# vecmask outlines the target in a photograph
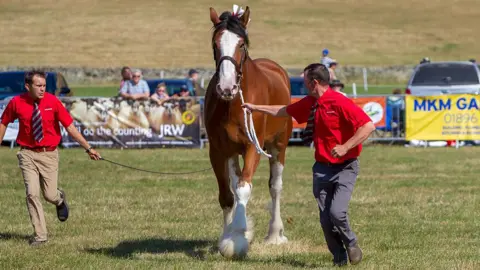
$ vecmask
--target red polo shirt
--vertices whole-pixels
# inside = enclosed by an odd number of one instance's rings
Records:
[[[73,121],[71,116],[58,98],[50,93],[46,93],[39,103],[39,107],[42,120],[43,133],[44,137],[39,144],[36,142],[33,135],[31,121],[34,108],[34,101],[27,92],[15,97],[10,101],[5,109],[1,118],[1,123],[6,126],[10,123],[14,122],[18,117],[19,121],[19,133],[16,141],[20,146],[29,147],[57,147],[61,140],[59,120],[64,127],[68,127]]]
[[[318,102],[319,106],[315,115],[313,140],[315,147],[315,160],[319,162],[341,163],[349,159],[359,157],[363,146],[360,144],[348,151],[347,154],[340,158],[334,158],[331,154],[331,150],[337,145],[343,145],[354,135],[358,128],[371,121],[370,117],[359,107],[347,97],[329,88],[320,98],[316,99],[311,96],[307,96],[297,102],[287,106],[287,113],[293,117],[299,124],[307,122],[314,102]]]

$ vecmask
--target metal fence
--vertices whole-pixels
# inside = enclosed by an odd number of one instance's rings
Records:
[[[348,97],[353,99],[358,98],[384,98],[385,100],[384,104],[378,104],[381,106],[375,106],[377,109],[381,107],[383,111],[377,113],[383,114],[384,124],[376,124],[376,129],[368,139],[368,142],[372,142],[390,144],[401,143],[405,142],[405,95],[348,95]],[[297,128],[299,127],[293,129],[289,142],[293,144],[301,143],[301,137],[303,132],[303,128]],[[204,125],[202,120],[201,132],[202,143],[207,143],[208,139]],[[203,104],[203,97],[198,97],[199,102]],[[294,97],[301,98],[305,96],[296,96]],[[203,117],[203,109],[202,111],[202,119]],[[372,112],[367,112],[367,114]]]

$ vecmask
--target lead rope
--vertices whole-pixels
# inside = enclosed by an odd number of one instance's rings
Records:
[[[266,153],[262,148],[261,148],[257,138],[254,126],[252,114],[250,112],[249,117],[249,121],[247,121],[247,109],[243,108],[244,115],[244,119],[246,132],[250,142],[255,145],[258,154],[262,154],[271,159],[271,155]],[[242,90],[241,89],[239,85],[239,93],[241,98],[242,104],[242,105],[245,103]],[[250,124],[250,129],[249,127]]]

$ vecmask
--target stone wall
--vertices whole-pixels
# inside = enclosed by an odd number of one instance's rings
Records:
[[[54,71],[61,72],[65,77],[68,83],[72,85],[112,84],[119,83],[121,67],[115,68],[100,68],[78,67],[35,67],[47,71]],[[366,67],[369,84],[406,84],[414,66],[387,66],[385,67]],[[343,66],[336,69],[337,77],[345,83],[349,84],[354,83],[363,85],[363,67],[359,66]],[[145,78],[158,78],[162,76],[165,78],[184,78],[187,74],[189,69],[161,69],[143,68],[142,71]],[[214,73],[215,69],[208,69],[196,68],[199,72],[200,77],[208,81]],[[9,66],[7,67],[0,67],[0,71],[19,70],[28,70],[34,67],[21,67]],[[290,76],[299,76],[303,69],[287,69]]]

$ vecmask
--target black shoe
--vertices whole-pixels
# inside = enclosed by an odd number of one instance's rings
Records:
[[[348,255],[350,262],[350,264],[354,265],[359,263],[362,259],[363,255],[363,253],[358,244],[356,244],[352,247],[347,248]]]
[[[35,246],[39,246],[44,244],[48,242],[46,241],[48,240],[38,241],[34,239],[30,239],[32,240],[29,240],[29,245],[33,247]]]
[[[346,252],[341,252],[343,253],[334,254],[333,265],[336,266],[342,266],[347,265],[348,261],[347,254]]]
[[[66,221],[68,219],[69,213],[68,204],[67,204],[65,192],[63,190],[59,190],[60,194],[60,196],[63,200],[62,204],[58,206],[56,206],[57,214],[58,219],[62,222]]]

